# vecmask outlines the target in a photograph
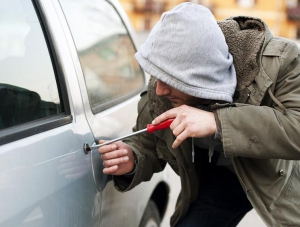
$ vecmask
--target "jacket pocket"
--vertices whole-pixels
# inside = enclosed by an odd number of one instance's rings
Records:
[[[279,226],[289,226],[293,227],[296,226],[300,226],[300,192],[299,194],[300,186],[300,176],[299,161],[295,161],[294,164],[293,169],[285,186],[281,194],[271,206],[270,209],[271,214],[274,218],[276,223],[277,223],[276,227]]]
[[[299,162],[295,162],[295,165],[292,171],[288,182],[283,192],[283,198],[285,199],[294,205],[299,208],[299,217],[300,215],[300,177]]]

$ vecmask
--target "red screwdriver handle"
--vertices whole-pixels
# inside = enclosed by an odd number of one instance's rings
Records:
[[[170,124],[172,123],[174,119],[169,119],[157,125],[148,124],[147,127],[148,134],[149,133],[153,133],[155,131],[164,129],[169,128]]]

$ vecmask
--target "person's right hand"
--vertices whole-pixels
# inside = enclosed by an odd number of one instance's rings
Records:
[[[134,167],[134,157],[132,149],[126,144],[120,141],[117,141],[117,142],[107,145],[101,147],[100,146],[98,150],[101,155],[101,158],[103,161],[104,168],[103,171],[104,174],[117,175],[123,175],[132,171]],[[106,141],[100,140],[99,142],[100,144],[105,142]]]

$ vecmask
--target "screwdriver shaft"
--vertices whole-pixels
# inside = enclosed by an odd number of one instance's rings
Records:
[[[136,135],[147,131],[147,128],[140,130],[125,136],[114,139],[101,144],[99,144],[89,147],[92,149],[98,148],[102,146],[107,145],[120,140]]]
[[[147,131],[147,132],[151,134],[152,133],[155,131],[160,130],[162,130],[170,127],[170,125],[173,121],[175,119],[169,119],[157,125],[147,124],[147,128],[140,130],[122,137],[117,138],[106,142],[101,144],[94,145],[88,148],[93,149],[98,148],[102,146],[107,145],[112,143],[123,139],[126,138],[142,133]]]

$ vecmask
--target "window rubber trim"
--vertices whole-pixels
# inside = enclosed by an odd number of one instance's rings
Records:
[[[43,31],[46,44],[47,45],[52,64],[59,93],[61,108],[62,113],[33,121],[19,125],[14,126],[9,128],[0,130],[0,145],[2,145],[25,138],[34,135],[56,128],[67,124],[72,123],[73,119],[70,109],[69,102],[65,79],[64,75],[57,51],[54,43],[53,38],[49,29],[49,25],[45,16],[39,0],[32,0],[33,6],[40,23],[42,31]]]
[[[12,142],[17,141],[24,138],[41,133],[58,127],[68,124],[73,121],[72,120],[72,116],[71,115],[67,116],[63,113],[60,114],[45,118],[33,121],[23,124],[14,126],[0,131],[0,145],[3,145]]]

